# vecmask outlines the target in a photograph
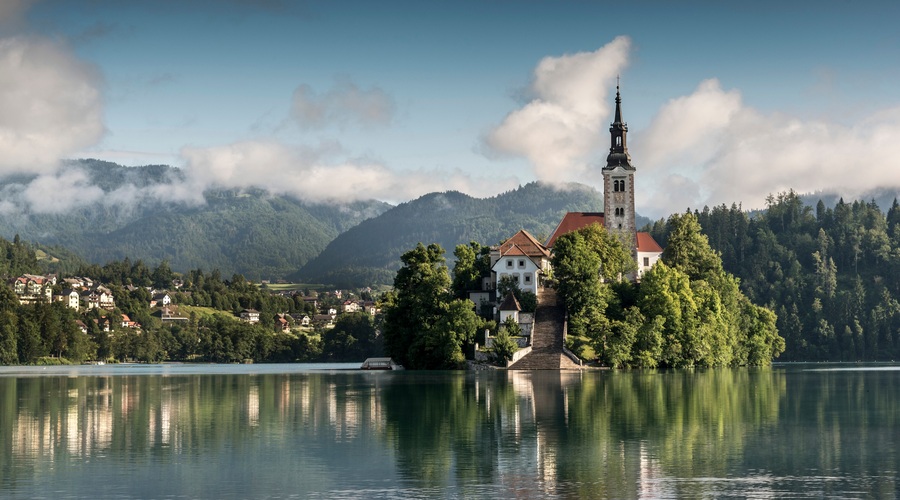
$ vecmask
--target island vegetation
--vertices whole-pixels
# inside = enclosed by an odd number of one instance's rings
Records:
[[[609,367],[663,367],[767,365],[784,350],[784,339],[778,335],[774,312],[752,303],[739,289],[737,280],[723,269],[720,257],[710,246],[693,214],[675,214],[667,222],[668,245],[661,261],[638,282],[629,279],[637,269],[633,257],[619,239],[597,224],[559,236],[553,249],[552,282],[565,302],[568,317],[568,332],[572,348]],[[515,322],[498,326],[474,315],[475,305],[461,297],[478,285],[489,269],[486,248],[474,243],[458,246],[452,281],[440,245],[419,245],[402,256],[403,265],[396,275],[394,299],[386,306],[385,346],[390,356],[413,368],[453,368],[463,364],[463,348],[472,344],[479,329],[492,329],[498,334],[493,354],[497,362],[507,362],[515,348],[508,338],[518,333]],[[526,296],[513,283],[512,288],[522,297]]]
[[[777,332],[775,315],[770,310],[752,303],[739,289],[738,281],[723,269],[720,257],[709,245],[693,214],[675,214],[666,223],[669,239],[661,260],[637,282],[626,278],[634,269],[634,259],[617,238],[597,224],[559,237],[554,247],[553,270],[559,292],[564,299],[569,316],[569,332],[574,350],[585,352],[577,343],[584,342],[603,365],[614,367],[666,367],[767,365],[785,349],[784,339]]]

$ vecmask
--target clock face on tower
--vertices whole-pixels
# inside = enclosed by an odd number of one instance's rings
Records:
[[[619,193],[614,193],[614,194],[613,198],[616,203],[622,203],[625,201],[624,198],[624,193],[618,192]]]

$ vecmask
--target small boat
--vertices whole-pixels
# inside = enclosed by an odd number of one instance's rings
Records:
[[[403,366],[396,363],[392,358],[386,357],[382,358],[369,358],[364,361],[359,369],[366,370],[404,370]]]

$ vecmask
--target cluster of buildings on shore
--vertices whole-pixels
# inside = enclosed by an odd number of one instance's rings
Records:
[[[24,274],[8,281],[9,285],[13,290],[21,304],[32,304],[39,301],[50,302],[63,302],[68,307],[77,311],[98,308],[110,310],[115,308],[115,301],[111,290],[89,278],[79,277],[66,278],[60,282],[55,274],[42,275]],[[61,293],[54,294],[58,283],[62,288]]]
[[[312,314],[302,313],[279,313],[274,318],[276,330],[289,331],[294,326],[303,328],[320,327],[331,328],[339,314],[364,312],[374,317],[380,310],[375,301],[349,298],[340,300],[338,304],[320,307],[318,294],[311,296],[303,296],[301,300],[317,313]],[[240,320],[249,323],[258,323],[260,319],[260,312],[254,309],[243,309],[240,314]],[[330,292],[335,298],[342,299],[343,291]]]

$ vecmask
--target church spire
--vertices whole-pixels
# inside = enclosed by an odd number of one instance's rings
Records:
[[[611,143],[610,152],[607,158],[607,164],[606,168],[613,168],[620,166],[633,170],[634,168],[631,164],[631,159],[627,149],[627,145],[626,141],[627,135],[627,124],[623,122],[621,108],[621,99],[618,82],[615,101],[616,105],[614,121],[610,127]]]

